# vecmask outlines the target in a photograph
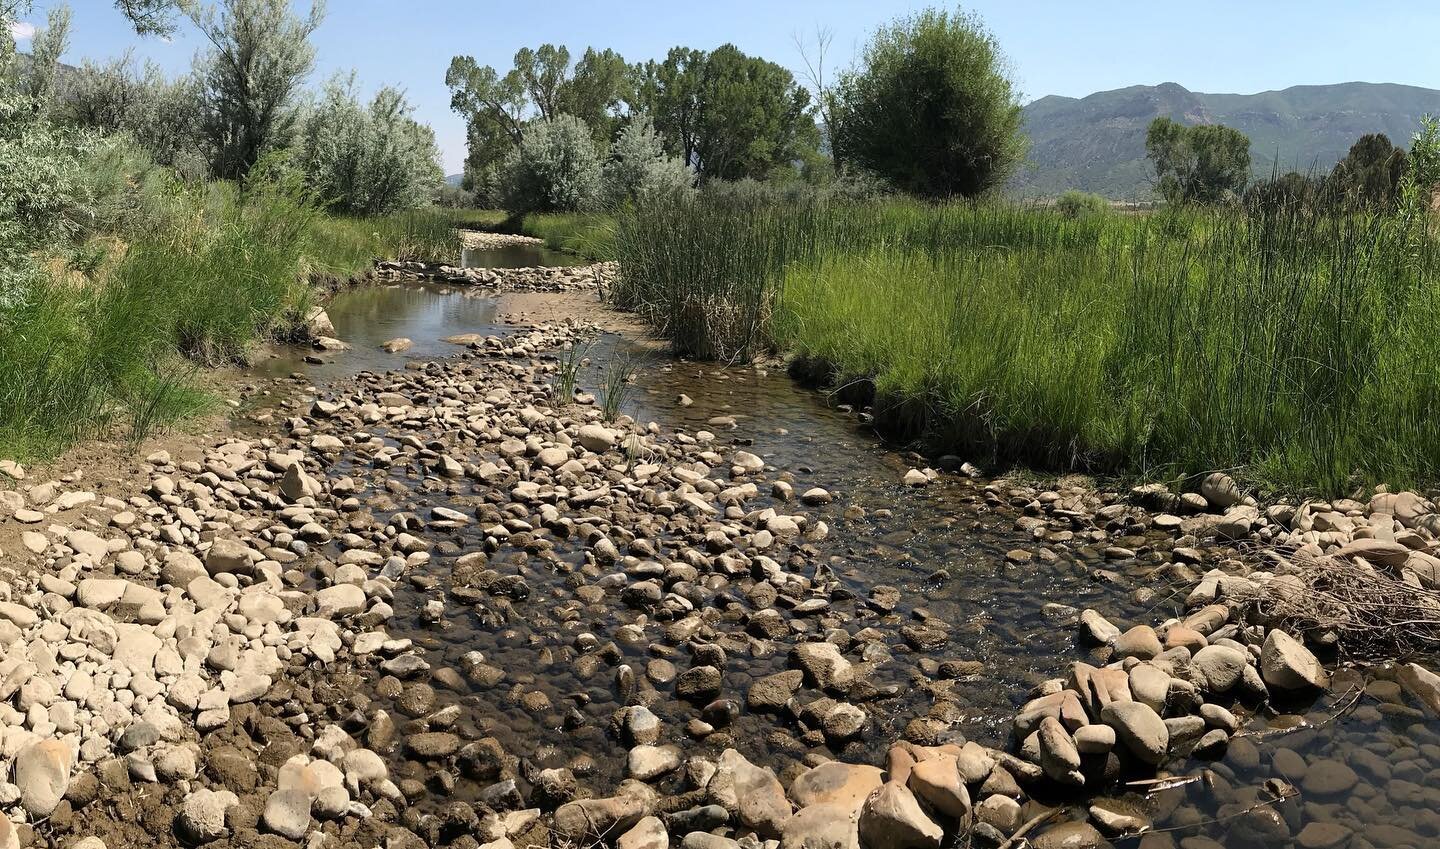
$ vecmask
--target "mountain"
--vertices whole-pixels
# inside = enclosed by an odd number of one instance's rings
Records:
[[[452,187],[458,187],[462,184],[463,178],[463,174],[454,174],[445,176],[445,183]]]
[[[1440,91],[1402,85],[1353,82],[1333,85],[1300,86],[1248,95],[1194,93],[1175,83],[1131,87],[1096,93],[1080,99],[1049,95],[1023,107],[1024,124],[1031,141],[1028,163],[1013,180],[1011,189],[1022,197],[1048,197],[1075,188],[1117,199],[1138,200],[1151,197],[1149,164],[1145,157],[1144,141],[1149,122],[1162,115],[1188,124],[1219,123],[1236,128],[1250,137],[1253,170],[1257,176],[1269,176],[1278,164],[1279,171],[1329,170],[1361,135],[1382,131],[1397,145],[1407,146],[1423,114],[1440,114]]]

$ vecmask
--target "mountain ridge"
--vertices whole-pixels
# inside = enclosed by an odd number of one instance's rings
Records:
[[[1252,170],[1256,176],[1267,176],[1275,170],[1328,171],[1362,134],[1382,131],[1396,144],[1407,145],[1423,114],[1440,114],[1440,91],[1402,84],[1358,82],[1298,86],[1246,94],[1194,92],[1175,82],[1132,86],[1094,93],[1080,98],[1049,94],[1023,106],[1024,127],[1032,142],[1027,161],[1010,185],[1011,192],[1024,197],[1049,197],[1073,188],[1123,200],[1146,200],[1152,196],[1144,147],[1145,132],[1151,120],[1162,115],[1188,124],[1219,123],[1234,127],[1251,138]]]

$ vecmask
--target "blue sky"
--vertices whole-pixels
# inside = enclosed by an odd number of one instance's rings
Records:
[[[1440,87],[1440,52],[1429,48],[1428,34],[1440,30],[1440,4],[1383,0],[1261,0],[1196,3],[1056,0],[973,0],[964,6],[982,16],[1007,52],[1025,101],[1049,94],[1076,96],[1127,85],[1173,81],[1197,91],[1247,93],[1290,86],[1359,80]],[[727,0],[723,2],[533,0],[529,3],[452,0],[330,0],[327,18],[317,34],[318,62],[315,83],[337,70],[355,69],[367,90],[389,82],[405,88],[420,117],[436,128],[447,172],[457,172],[464,155],[464,125],[450,110],[443,75],[451,57],[462,52],[505,71],[518,47],[546,42],[566,44],[577,57],[586,46],[613,47],[630,60],[658,58],[676,44],[710,49],[726,42],[798,70],[802,64],[791,35],[824,26],[834,31],[833,64],[848,63],[875,25],[930,3],[901,0]],[[107,0],[71,0],[74,18],[68,62],[116,57],[128,49],[177,73],[188,68],[201,38],[186,24],[171,42],[137,38]],[[41,23],[54,0],[38,0],[25,21]]]

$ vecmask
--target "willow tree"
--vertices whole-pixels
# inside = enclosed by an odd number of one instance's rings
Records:
[[[837,158],[880,176],[904,192],[927,197],[976,196],[1001,186],[1019,164],[1025,152],[1019,96],[998,43],[975,15],[930,9],[879,28],[865,49],[858,67],[841,75],[833,95],[834,144]]]

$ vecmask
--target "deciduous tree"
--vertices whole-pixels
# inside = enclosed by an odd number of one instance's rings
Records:
[[[1018,95],[996,40],[975,16],[930,9],[880,28],[865,49],[858,67],[842,76],[835,92],[834,116],[836,157],[883,177],[905,192],[928,197],[976,196],[999,187],[1022,159],[1025,148]]]
[[[199,61],[197,72],[202,82],[206,131],[215,149],[214,174],[224,178],[244,177],[265,151],[288,145],[298,121],[297,97],[314,64],[315,50],[309,39],[324,16],[324,0],[313,0],[308,15],[302,18],[292,13],[289,0],[223,0],[218,8],[188,9],[189,17],[211,44],[211,51]]]
[[[1163,116],[1153,120],[1147,131],[1146,150],[1155,172],[1157,192],[1170,204],[1189,203],[1212,204],[1239,197],[1249,180],[1251,163],[1248,137],[1232,128],[1216,124],[1186,126]]]

